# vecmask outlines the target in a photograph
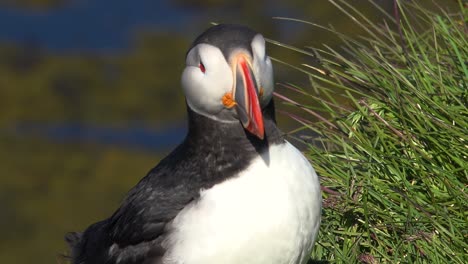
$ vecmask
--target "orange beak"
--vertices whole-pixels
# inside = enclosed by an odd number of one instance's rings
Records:
[[[241,53],[237,57],[234,65],[235,69],[235,79],[236,77],[234,98],[236,102],[236,108],[239,119],[244,127],[247,131],[261,139],[264,139],[264,126],[262,113],[259,101],[258,92],[259,91],[255,77],[253,73],[250,60],[248,57]]]

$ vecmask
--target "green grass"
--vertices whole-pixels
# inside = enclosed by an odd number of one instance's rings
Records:
[[[325,30],[330,34],[335,34],[342,40],[342,48],[338,50],[325,46],[321,48],[290,48],[312,57],[317,61],[316,65],[289,65],[309,76],[310,85],[282,85],[302,96],[300,100],[294,101],[279,95],[285,103],[306,110],[305,116],[289,115],[303,125],[301,129],[314,131],[318,136],[308,140],[308,154],[321,179],[324,197],[322,223],[318,240],[312,253],[312,259],[336,263],[468,263],[468,196],[467,192],[468,120],[468,79],[467,2],[459,2],[460,9],[450,13],[440,8],[430,11],[411,1],[398,1],[393,14],[381,13],[386,23],[375,23],[367,19],[344,0],[329,0],[358,26],[365,30],[366,36],[345,36],[333,29],[304,21],[293,20],[311,25],[311,30]],[[278,59],[279,63],[288,64],[286,59]]]

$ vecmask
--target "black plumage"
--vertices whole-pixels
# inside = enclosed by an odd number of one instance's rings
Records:
[[[202,43],[206,43],[214,46],[219,48],[222,52],[227,61],[230,55],[235,49],[242,48],[251,53],[252,53],[251,42],[252,40],[258,33],[244,26],[232,24],[221,24],[216,26],[215,26],[208,29],[202,34],[196,38],[189,49],[189,50],[195,46]]]

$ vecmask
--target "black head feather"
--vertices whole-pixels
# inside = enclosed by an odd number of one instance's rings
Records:
[[[202,43],[209,44],[219,48],[227,60],[229,55],[234,49],[242,48],[252,53],[251,43],[253,39],[258,33],[247,27],[241,25],[229,24],[220,24],[209,28],[195,39],[191,46],[189,50],[195,46]]]

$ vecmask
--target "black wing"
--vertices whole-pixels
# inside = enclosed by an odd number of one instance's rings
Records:
[[[165,253],[160,244],[166,229],[166,224],[172,220],[182,209],[199,196],[200,187],[193,183],[194,174],[200,173],[191,159],[187,159],[192,153],[182,144],[163,160],[142,179],[135,187],[131,189],[121,206],[110,218],[92,225],[84,233],[71,233],[66,236],[67,241],[72,249],[72,255],[73,263],[88,264],[92,263],[121,264],[143,263],[148,260],[154,263]]]
[[[199,196],[200,186],[194,182],[197,173],[201,173],[200,168],[194,160],[193,150],[184,142],[154,168],[130,192],[120,208],[109,220],[109,236],[114,248],[110,252],[118,259],[128,259],[128,262],[120,263],[139,263],[143,260],[149,260],[154,261],[163,255],[164,251],[160,244],[166,230],[166,224],[172,220],[182,209]]]

